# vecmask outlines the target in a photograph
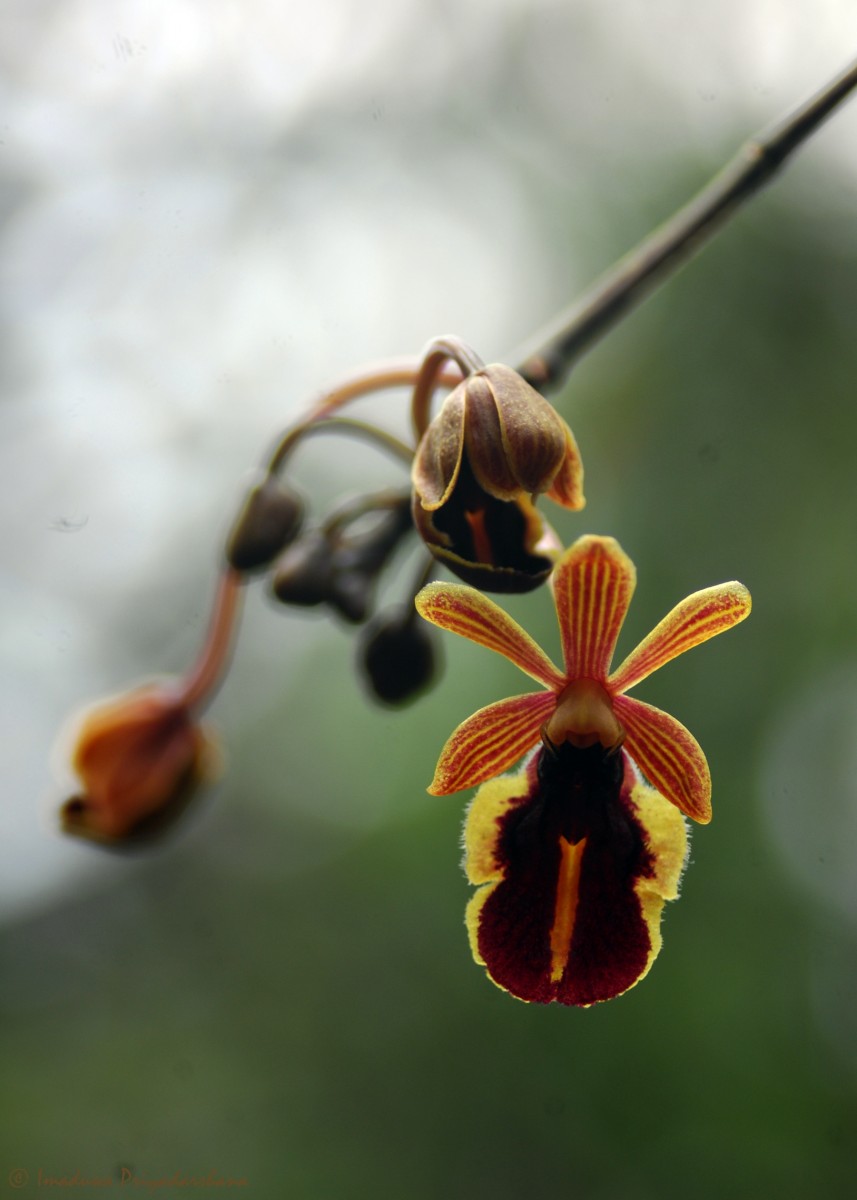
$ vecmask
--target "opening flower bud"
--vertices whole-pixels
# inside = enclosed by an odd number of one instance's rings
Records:
[[[540,585],[550,572],[553,560],[538,548],[548,530],[532,503],[542,492],[566,508],[579,509],[584,505],[581,461],[571,430],[548,402],[511,368],[495,363],[471,374],[450,393],[420,442],[413,465],[413,510],[415,525],[430,551],[461,577],[486,591],[524,592]]]

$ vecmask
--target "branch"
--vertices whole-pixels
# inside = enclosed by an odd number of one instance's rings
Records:
[[[534,339],[540,347],[528,355],[519,371],[525,378],[542,392],[559,389],[575,361],[662,282],[687,262],[755,193],[768,183],[789,157],[857,87],[857,59],[823,89],[774,126],[748,141],[731,161],[700,193],[603,275],[581,299],[561,314],[551,328]]]

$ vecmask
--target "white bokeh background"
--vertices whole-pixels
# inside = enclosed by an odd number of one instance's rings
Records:
[[[4,784],[0,812],[0,904],[8,917],[120,868],[83,846],[59,840],[50,821],[59,792],[49,772],[50,751],[63,718],[76,705],[146,673],[181,668],[202,634],[220,537],[245,472],[313,392],[351,366],[387,354],[414,353],[434,334],[458,331],[488,358],[508,355],[627,246],[613,231],[666,217],[653,181],[682,161],[693,188],[748,135],[805,97],[842,66],[857,45],[857,8],[848,0],[724,0],[716,5],[542,0],[240,2],[10,0],[0,26],[2,404],[0,408],[0,466],[6,498],[0,528],[0,732]],[[233,708],[225,691],[220,718],[234,737],[317,649],[320,626],[294,628],[254,600],[237,670],[254,685]],[[836,116],[778,184],[811,210],[819,177],[833,194],[826,201],[854,209],[857,180],[855,113]],[[305,482],[324,484],[322,458],[308,456]],[[391,802],[381,800],[365,820],[381,820]]]
[[[456,332],[486,359],[508,360],[610,264],[707,181],[747,137],[809,96],[857,54],[855,0],[315,0],[6,0],[0,15],[0,526],[0,998],[7,1080],[0,1104],[10,1169],[29,1163],[115,1171],[128,1160],[149,1171],[203,1163],[250,1174],[259,1196],[568,1196],[578,1200],[683,1200],[689,1196],[851,1197],[855,1075],[857,663],[853,390],[857,267],[857,99],[844,106],[699,260],[590,354],[558,402],[578,434],[587,468],[586,530],[616,533],[641,570],[625,650],[690,589],[735,575],[752,587],[755,609],[746,625],[647,682],[644,696],[686,719],[712,759],[716,821],[697,833],[681,902],[667,915],[667,949],[646,983],[619,1001],[582,1013],[513,1005],[471,965],[460,921],[466,887],[456,864],[461,796],[439,802],[422,791],[451,723],[522,683],[496,656],[458,645],[439,687],[415,708],[391,715],[366,704],[351,670],[351,630],[274,608],[253,588],[232,673],[212,709],[232,766],[169,843],[124,859],[58,835],[55,811],[68,785],[53,749],[68,713],[143,676],[182,670],[201,641],[224,533],[246,474],[315,392],[350,368]],[[318,500],[376,484],[377,455],[318,438],[295,458],[296,482]],[[513,610],[552,653],[557,635],[548,597],[537,593]],[[371,410],[402,414],[396,395]]]

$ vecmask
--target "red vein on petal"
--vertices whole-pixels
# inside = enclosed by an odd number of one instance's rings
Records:
[[[635,568],[614,539],[587,535],[575,542],[559,562],[554,575],[555,598],[568,678],[590,678],[601,680],[605,679],[635,585]]]
[[[748,590],[739,582],[730,582],[696,592],[678,604],[630,654],[609,678],[611,692],[625,692],[674,658],[737,624],[750,614],[751,600]]]
[[[510,768],[538,743],[540,728],[555,705],[555,698],[551,692],[538,692],[509,698],[480,709],[456,728],[442,750],[432,782],[428,789],[431,794],[444,795],[486,782]]]
[[[614,710],[626,732],[624,747],[655,789],[688,816],[702,824],[711,820],[711,778],[706,758],[696,739],[676,718],[655,707],[625,696],[614,698]]]
[[[421,590],[414,601],[421,616],[438,626],[468,639],[506,657],[527,674],[547,687],[559,691],[565,683],[564,677],[535,641],[503,609],[473,588],[463,584],[431,583]]]

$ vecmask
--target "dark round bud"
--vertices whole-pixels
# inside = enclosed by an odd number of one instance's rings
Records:
[[[355,624],[364,622],[372,610],[378,578],[401,542],[412,527],[409,496],[404,495],[391,507],[375,512],[368,526],[357,531],[347,527],[340,528],[338,522],[328,531],[332,554],[331,582],[328,598],[330,604],[346,620]]]
[[[227,540],[226,554],[229,564],[237,570],[244,572],[267,567],[279,553],[297,537],[303,522],[304,506],[300,496],[274,476],[266,475],[264,479],[250,490]]]
[[[328,598],[329,603],[350,623],[360,624],[366,620],[371,608],[375,590],[375,576],[364,571],[348,569],[340,572],[334,568]]]
[[[410,496],[406,494],[398,498],[395,504],[388,508],[382,508],[373,513],[368,527],[358,530],[344,529],[336,533],[336,564],[339,571],[357,571],[376,578],[385,567],[400,544],[413,527],[410,509],[411,503]]]
[[[437,671],[437,658],[434,638],[429,626],[408,609],[399,609],[382,615],[366,627],[358,648],[358,664],[373,696],[383,703],[392,706],[399,706],[413,701],[430,685]]]
[[[271,583],[273,595],[283,603],[309,607],[330,601],[333,575],[333,557],[328,537],[320,530],[311,530],[288,547],[276,566]]]

